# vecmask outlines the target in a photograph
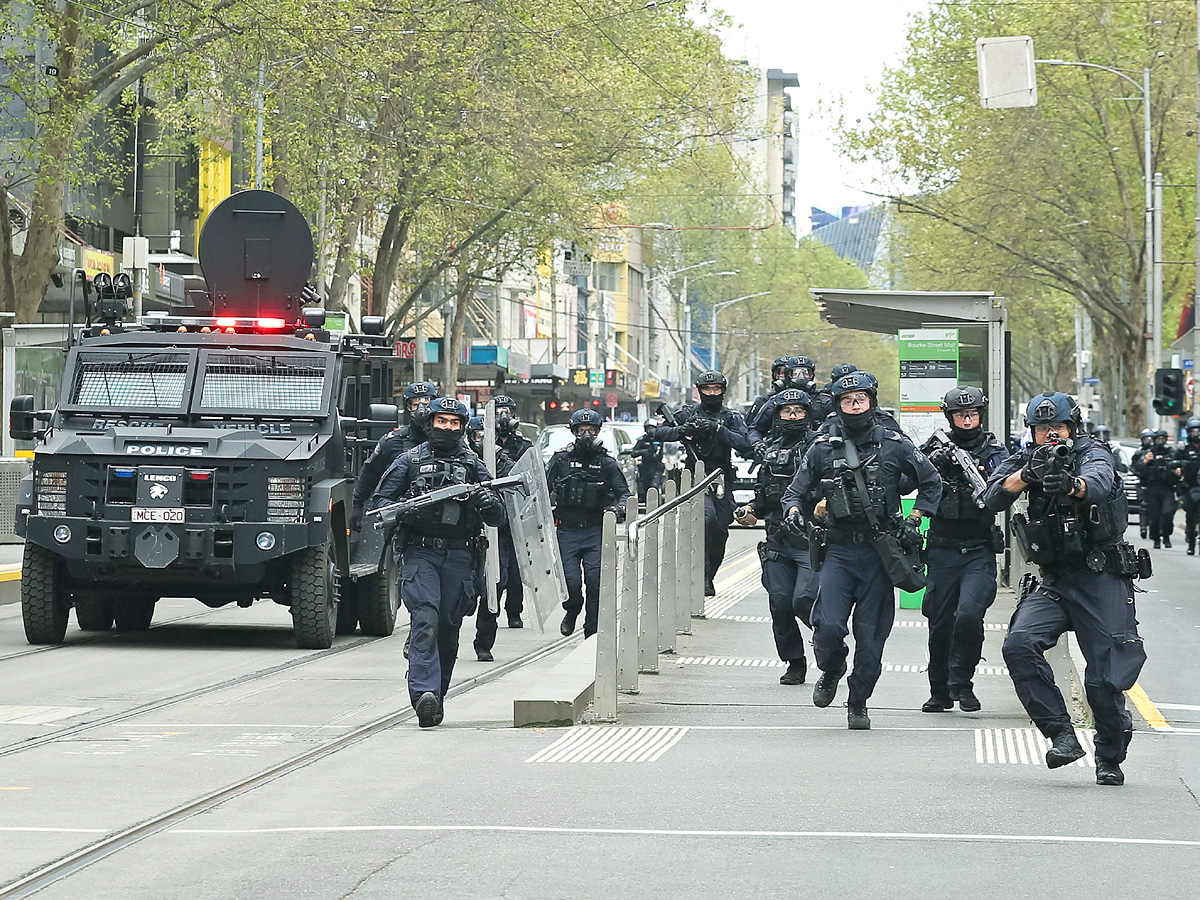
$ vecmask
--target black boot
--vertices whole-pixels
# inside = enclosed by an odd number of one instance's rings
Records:
[[[523,623],[519,614],[508,614],[508,628],[518,629],[523,628]]]
[[[921,707],[922,712],[938,713],[953,709],[953,701],[947,696],[933,694]]]
[[[477,660],[481,662],[493,662],[494,660],[493,654],[488,650],[476,648]]]
[[[1161,544],[1160,540],[1156,538],[1153,542],[1153,549],[1161,549]]]
[[[704,596],[709,597],[715,596],[716,592],[714,584],[711,579],[705,579]]]
[[[836,695],[838,683],[847,670],[844,661],[838,672],[823,672],[814,687],[813,702],[815,706],[822,708],[828,707]]]
[[[804,684],[806,679],[806,659],[802,659],[789,661],[787,671],[779,678],[779,683],[783,685],[797,685]]]
[[[1106,786],[1119,786],[1124,784],[1124,775],[1118,763],[1100,758],[1096,759],[1096,784]]]
[[[973,692],[971,687],[959,688],[959,706],[962,711],[967,712],[976,712],[981,710],[981,703]]]
[[[1171,540],[1169,535],[1164,535],[1162,540],[1164,548],[1168,549],[1172,548]]]
[[[1067,765],[1083,757],[1085,753],[1074,732],[1073,728],[1067,726],[1053,737],[1053,742],[1045,757],[1048,768],[1053,769]]]
[[[1195,555],[1195,540],[1191,540],[1193,541],[1189,541],[1187,548],[1187,555]]]
[[[438,724],[440,720],[438,713],[440,704],[435,694],[431,692],[425,692],[418,699],[415,706],[419,727],[424,728],[432,727]]]
[[[869,730],[871,726],[871,722],[868,716],[865,704],[848,704],[848,728],[851,730]]]
[[[568,636],[572,634],[575,629],[578,612],[567,612],[560,626],[560,633],[564,636]]]

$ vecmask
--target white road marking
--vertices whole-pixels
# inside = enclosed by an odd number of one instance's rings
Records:
[[[293,739],[294,735],[286,732],[269,732],[267,733],[249,733],[243,734],[208,749],[192,752],[191,756],[257,756],[262,750],[273,748],[287,743]]]
[[[894,627],[905,627],[928,628],[928,620],[922,619],[897,619],[894,623]],[[983,627],[985,631],[1006,631],[1009,626],[1005,623],[985,623]]]
[[[132,723],[126,727],[137,728],[159,729],[202,728],[234,728],[247,729],[254,728],[300,730],[329,729],[345,730],[356,726],[328,724],[319,725],[301,724],[262,723]]]
[[[688,730],[687,726],[616,727],[578,727],[526,760],[531,763],[564,762],[588,763],[627,762],[654,762],[679,741]]]
[[[1200,705],[1175,704],[1165,703],[1156,703],[1157,708],[1161,710],[1192,711],[1200,711]]]
[[[689,665],[768,668],[784,668],[788,664],[778,659],[700,656],[698,657],[680,657],[675,664],[679,666]],[[883,670],[889,672],[923,673],[927,671],[926,664],[883,664]],[[1008,675],[1007,667],[979,665],[976,669],[976,674],[990,676],[995,675],[1004,676]]]
[[[719,614],[706,616],[709,620],[715,620],[732,621],[746,623],[766,624],[772,621],[769,616],[754,616],[736,615]]]
[[[980,764],[1008,764],[1045,765],[1044,754],[1051,744],[1050,739],[1043,737],[1036,728],[975,729],[975,761]],[[1095,767],[1093,731],[1086,729],[1074,729],[1085,751],[1085,756],[1069,765],[1090,769]]]
[[[308,833],[325,834],[379,832],[441,833],[453,832],[472,833],[490,832],[494,833],[565,834],[639,836],[734,838],[740,837],[781,838],[912,840],[925,841],[1019,843],[1037,844],[1047,843],[1158,846],[1195,848],[1200,847],[1200,840],[1069,835],[1031,835],[1009,834],[846,831],[797,831],[609,828],[485,825],[349,825],[345,826],[291,826],[250,829],[212,829],[180,828],[170,829],[169,834],[214,836],[229,835],[263,835]]]
[[[0,826],[0,832],[7,833],[59,833],[82,834],[106,834],[110,833],[111,829],[61,828],[55,827],[16,826]]]
[[[44,725],[90,712],[97,708],[28,706],[0,706],[0,725]]]

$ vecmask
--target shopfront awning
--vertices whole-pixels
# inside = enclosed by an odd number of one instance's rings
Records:
[[[930,327],[956,327],[964,325],[982,325],[1007,319],[1004,300],[989,291],[953,292],[890,291],[826,289],[813,288],[810,292],[823,320],[840,327],[879,333],[895,333],[900,330]]]

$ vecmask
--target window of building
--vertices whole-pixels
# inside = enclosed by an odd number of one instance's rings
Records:
[[[596,287],[600,290],[619,292],[623,291],[623,277],[624,263],[597,263],[594,270],[596,283]]]

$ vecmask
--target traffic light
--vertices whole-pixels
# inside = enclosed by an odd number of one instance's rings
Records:
[[[546,411],[557,411],[559,408],[559,400],[552,399],[544,401],[544,407]]]
[[[600,398],[591,398],[591,406],[595,408],[600,407],[602,402]]]
[[[1181,369],[1173,368],[1160,368],[1155,370],[1155,385],[1153,405],[1156,412],[1165,416],[1176,416],[1182,414],[1185,410],[1185,389],[1184,374]]]

